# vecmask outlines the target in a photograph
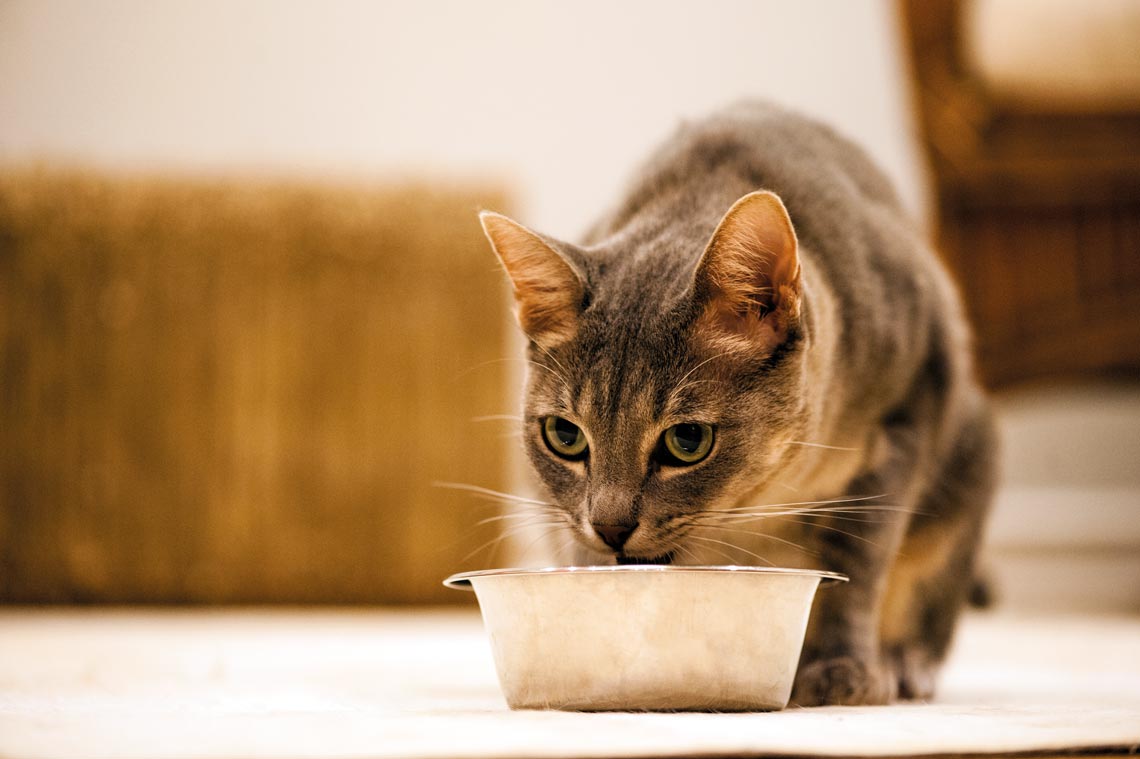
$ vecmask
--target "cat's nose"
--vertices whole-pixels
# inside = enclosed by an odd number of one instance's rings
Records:
[[[622,550],[621,549],[636,528],[636,524],[632,525],[618,524],[604,524],[594,523],[592,525],[599,536],[607,545],[616,551]]]

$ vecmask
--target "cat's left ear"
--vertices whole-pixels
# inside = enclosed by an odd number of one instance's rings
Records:
[[[695,271],[694,294],[703,310],[697,329],[710,331],[721,343],[727,341],[737,348],[754,352],[769,353],[786,340],[790,331],[799,318],[802,293],[797,239],[786,208],[778,196],[768,191],[757,191],[740,198],[728,211],[716,229]]]
[[[516,317],[525,334],[539,346],[550,347],[569,339],[575,334],[585,292],[584,278],[575,268],[548,240],[505,216],[484,210],[479,217],[483,228],[511,281],[516,303]]]

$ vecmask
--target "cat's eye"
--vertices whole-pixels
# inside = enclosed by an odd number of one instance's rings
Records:
[[[585,455],[587,448],[587,438],[582,429],[573,423],[561,417],[555,416],[545,417],[543,424],[543,433],[546,444],[556,455],[569,459],[578,459]]]
[[[664,463],[679,466],[695,464],[707,457],[712,448],[715,433],[711,425],[699,423],[682,423],[669,428],[662,437]]]

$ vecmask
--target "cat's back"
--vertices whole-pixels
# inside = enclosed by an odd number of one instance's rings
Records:
[[[641,166],[618,208],[589,235],[596,239],[610,235],[633,222],[644,224],[647,216],[658,215],[686,223],[715,224],[731,202],[747,191],[764,188],[778,193],[792,212],[797,231],[810,232],[830,204],[832,212],[840,212],[860,201],[884,205],[901,215],[898,199],[889,181],[860,148],[820,122],[764,101],[742,101],[699,121],[686,122]],[[683,206],[679,215],[661,213],[668,206]]]
[[[802,216],[809,217],[812,202],[841,201],[847,193],[868,202],[882,204],[902,213],[897,196],[890,182],[861,148],[822,122],[764,101],[741,101],[702,121],[684,125],[672,141],[676,151],[672,158],[687,171],[715,170],[717,161],[731,156],[737,160],[736,168],[754,183],[768,184],[768,188],[781,190],[786,203],[808,207]]]
[[[948,343],[964,343],[965,334],[957,299],[947,274],[900,203],[891,183],[859,147],[818,121],[763,102],[741,102],[700,121],[684,124],[644,165],[618,208],[591,235],[600,240],[626,230],[641,230],[632,237],[677,243],[658,247],[686,260],[671,271],[688,272],[724,213],[739,197],[759,189],[771,190],[782,198],[797,233],[803,265],[816,279],[808,284],[817,291],[826,290],[838,316],[827,326],[856,386],[893,385],[900,391],[933,349],[954,354],[950,361],[964,353]]]

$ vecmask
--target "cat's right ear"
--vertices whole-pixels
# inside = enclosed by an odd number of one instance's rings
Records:
[[[694,292],[704,310],[697,329],[726,349],[768,354],[785,341],[799,317],[802,292],[797,239],[787,210],[778,196],[769,191],[756,191],[741,198],[730,208],[716,229],[695,271]]]
[[[505,216],[484,210],[479,217],[485,233],[510,279],[516,303],[516,316],[521,327],[530,339],[544,347],[549,347],[574,337],[585,293],[584,280],[567,259],[539,235]]]

